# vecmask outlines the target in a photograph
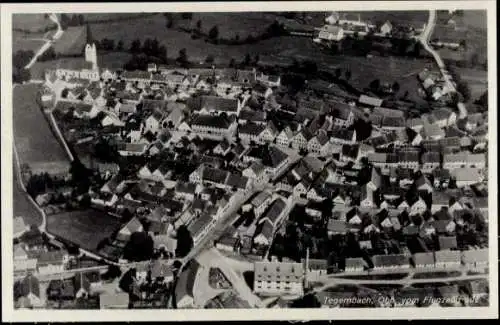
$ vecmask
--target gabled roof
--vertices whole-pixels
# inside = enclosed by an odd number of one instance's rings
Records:
[[[205,126],[217,128],[222,129],[228,129],[231,125],[232,124],[230,120],[229,119],[222,116],[199,115],[198,115],[194,115],[192,119],[190,124],[193,126],[194,125]]]
[[[140,221],[135,217],[134,217],[119,231],[127,230],[131,233],[137,232],[138,231],[143,227]]]
[[[200,105],[200,109],[204,108],[209,111],[217,111],[232,112],[236,112],[238,108],[238,99],[230,99],[214,96],[202,96],[200,100],[201,100]]]
[[[262,219],[267,219],[271,221],[273,225],[276,225],[278,218],[281,214],[285,208],[286,204],[281,198],[277,198],[277,199],[273,201],[268,209],[262,217]]]
[[[40,287],[39,280],[33,275],[27,275],[22,279],[21,284],[21,295],[24,297],[29,296],[27,295],[32,294],[36,296],[36,297],[40,297]]]
[[[408,259],[405,255],[401,254],[391,254],[389,255],[374,255],[372,259],[373,263],[375,267],[399,266],[403,265],[408,264]]]

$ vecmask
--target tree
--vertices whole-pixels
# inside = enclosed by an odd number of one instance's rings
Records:
[[[136,54],[140,52],[141,50],[141,43],[139,39],[135,39],[137,40],[132,41],[131,45],[130,50],[131,53]]]
[[[351,77],[351,71],[350,69],[346,69],[345,74],[345,79],[348,81]]]
[[[20,83],[26,82],[30,80],[31,78],[31,74],[29,70],[27,69],[21,68],[23,69],[15,70],[13,73],[13,82]]]
[[[468,101],[470,99],[471,95],[470,87],[469,86],[467,82],[463,80],[462,80],[457,83],[457,90],[463,97],[465,101]]]
[[[168,62],[167,51],[166,47],[163,45],[159,47],[158,52],[158,57],[163,63],[167,63]]]
[[[210,64],[214,62],[214,56],[212,55],[208,55],[205,59],[205,63]]]
[[[258,64],[258,63],[260,59],[260,57],[257,53],[254,57],[254,63],[255,65]]]
[[[119,40],[117,44],[116,49],[118,51],[123,51],[124,45],[124,44],[123,40]]]
[[[242,65],[247,66],[249,65],[251,61],[251,57],[250,54],[247,53],[244,58],[243,63],[242,61]]]
[[[60,17],[60,24],[62,29],[64,30],[69,26],[71,18],[70,20],[70,17],[68,15],[63,13]]]
[[[178,228],[177,233],[177,246],[176,251],[175,253],[177,257],[183,257],[187,255],[193,246],[193,240],[189,231],[185,225],[182,225]]]
[[[217,25],[216,25],[214,26],[210,29],[210,30],[208,34],[208,37],[213,40],[215,40],[217,39],[219,35],[219,31]]]
[[[378,91],[380,87],[380,80],[378,79],[376,79],[371,82],[370,81],[369,88],[374,92],[378,92]]]
[[[336,68],[335,71],[335,75],[336,79],[340,79],[340,78],[342,74],[342,72],[340,68]]]
[[[166,28],[169,29],[173,27],[173,19],[170,15],[169,17],[166,17]]]
[[[486,90],[474,103],[477,105],[481,106],[482,108],[487,110],[488,108],[488,91]]]
[[[124,251],[124,258],[130,261],[140,261],[149,260],[153,256],[154,248],[154,244],[153,240],[146,232],[142,231],[143,232],[135,232],[131,235],[129,240],[125,246]]]
[[[57,56],[55,51],[53,47],[49,47],[46,51],[38,57],[39,62],[40,61],[47,61],[55,59]]]
[[[186,65],[188,62],[188,58],[187,53],[185,48],[182,48],[179,52],[179,54],[177,60],[181,65]]]
[[[392,89],[394,93],[396,93],[400,90],[400,86],[398,82],[396,81],[395,81],[392,86]]]

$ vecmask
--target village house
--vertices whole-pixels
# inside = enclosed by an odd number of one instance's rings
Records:
[[[341,27],[329,25],[324,25],[324,26],[320,28],[315,28],[318,32],[318,38],[316,38],[320,41],[329,41],[340,42],[344,37],[344,31]]]
[[[234,237],[226,235],[227,236],[223,236],[218,240],[216,241],[215,246],[217,249],[230,252],[234,252],[238,251],[240,242],[240,240],[238,237]]]
[[[190,127],[194,133],[195,132],[202,134],[214,135],[218,136],[227,137],[231,136],[235,133],[237,124],[236,124],[234,119],[230,117],[219,116],[203,115],[194,115],[190,122]]]
[[[363,259],[358,257],[354,258],[346,258],[345,261],[345,272],[350,272],[354,273],[355,272],[359,272],[363,271],[365,267],[365,263]]]
[[[205,212],[196,220],[189,224],[188,229],[192,237],[193,241],[193,246],[196,246],[203,238],[208,232],[210,232],[215,224],[215,220],[214,216],[207,212]]]
[[[306,273],[315,277],[319,276],[323,276],[327,274],[328,266],[327,260],[325,259],[301,259],[301,262]]]
[[[309,140],[313,137],[313,135],[308,129],[304,129],[299,131],[293,136],[291,143],[292,148],[296,150],[305,149],[307,148]]]
[[[390,21],[386,21],[380,28],[380,33],[385,36],[390,36],[392,31],[393,27]]]
[[[460,266],[461,262],[461,252],[459,251],[447,250],[439,250],[434,252],[436,264],[436,267],[443,268],[456,268]]]
[[[266,191],[262,191],[256,196],[252,199],[251,203],[250,203],[254,210],[255,215],[258,219],[265,212],[271,203],[272,201],[272,194]]]
[[[480,169],[485,168],[486,158],[484,154],[474,154],[466,152],[460,152],[462,153],[451,154],[447,154],[443,155],[443,168],[451,171],[451,170],[459,168],[476,168]]]
[[[243,104],[240,100],[234,99],[230,99],[214,96],[201,96],[199,104],[199,108],[196,110],[199,114],[206,115],[219,115],[223,113],[230,115],[234,115],[238,116],[242,108]]]
[[[242,125],[238,127],[238,133],[239,137],[243,143],[248,144],[252,142],[259,144],[268,143],[273,142],[277,134],[277,130],[272,121],[266,125],[251,123],[247,123]]]
[[[311,138],[307,144],[307,150],[311,153],[315,155],[326,156],[331,152],[329,152],[330,144],[329,139],[325,131],[324,130],[320,130],[317,134],[317,135]]]
[[[62,272],[66,268],[69,261],[69,256],[66,251],[58,250],[53,251],[43,251],[33,256],[37,259],[37,269],[39,274],[46,274]]]
[[[31,274],[26,276],[17,284],[18,288],[20,297],[17,302],[20,308],[40,308],[44,307],[45,303],[41,298],[40,289],[40,284],[38,278]],[[15,286],[16,289],[16,283]]]
[[[421,159],[422,164],[421,167],[422,172],[428,174],[432,173],[432,171],[440,166],[440,153],[438,152],[426,152],[422,154]]]
[[[127,243],[130,238],[131,235],[136,232],[140,232],[144,231],[143,225],[142,224],[138,219],[134,217],[119,231],[116,237],[117,240]]]
[[[431,252],[424,252],[422,253],[417,253],[413,254],[413,259],[415,267],[416,268],[433,268],[435,267],[435,263],[434,254]]]
[[[484,268],[488,266],[489,258],[489,254],[487,249],[470,249],[472,250],[468,250],[462,251],[462,262],[466,267],[473,268]]]
[[[256,80],[261,83],[267,86],[268,87],[279,87],[281,84],[281,77],[278,75],[268,74],[264,74],[262,71],[261,73],[256,75]]]
[[[460,188],[480,183],[484,180],[484,176],[482,175],[481,171],[476,168],[459,168],[452,170],[451,174],[456,183],[456,187]]]
[[[373,264],[375,269],[392,269],[396,268],[401,269],[410,268],[408,257],[402,254],[390,254],[388,255],[374,255],[372,259]]]
[[[278,295],[282,294],[299,295],[303,295],[303,289],[304,269],[302,263],[296,263],[274,262],[263,261],[261,262],[255,262],[254,267],[255,271],[254,290],[257,293],[261,294]]]

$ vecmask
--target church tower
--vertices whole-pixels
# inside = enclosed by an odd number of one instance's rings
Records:
[[[85,61],[93,63],[92,64],[92,68],[93,70],[97,70],[97,51],[96,46],[93,39],[90,27],[90,26],[87,22],[86,29],[86,36],[85,57]]]
[[[95,43],[92,43],[92,45],[88,43],[87,43],[85,47],[85,61],[87,62],[91,62],[92,64],[92,68],[93,70],[97,70],[97,51]]]

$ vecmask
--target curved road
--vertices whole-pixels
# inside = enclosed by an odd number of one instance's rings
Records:
[[[63,31],[60,24],[56,14],[53,13],[49,15],[50,19],[57,24],[57,30],[53,37],[52,36],[52,40],[47,40],[47,42],[43,44],[41,48],[36,52],[34,56],[31,60],[25,67],[25,69],[30,69],[37,60],[39,56],[41,56],[51,45],[62,36],[63,32]]]
[[[438,52],[433,49],[429,44],[430,38],[435,27],[437,17],[436,10],[430,10],[429,13],[428,23],[426,25],[424,31],[417,37],[423,46],[434,58],[439,68],[445,82],[448,88],[453,92],[457,92],[455,85],[454,85],[443,61]],[[457,105],[460,114],[460,118],[465,118],[467,115],[467,111],[465,106],[463,102],[459,102]]]

